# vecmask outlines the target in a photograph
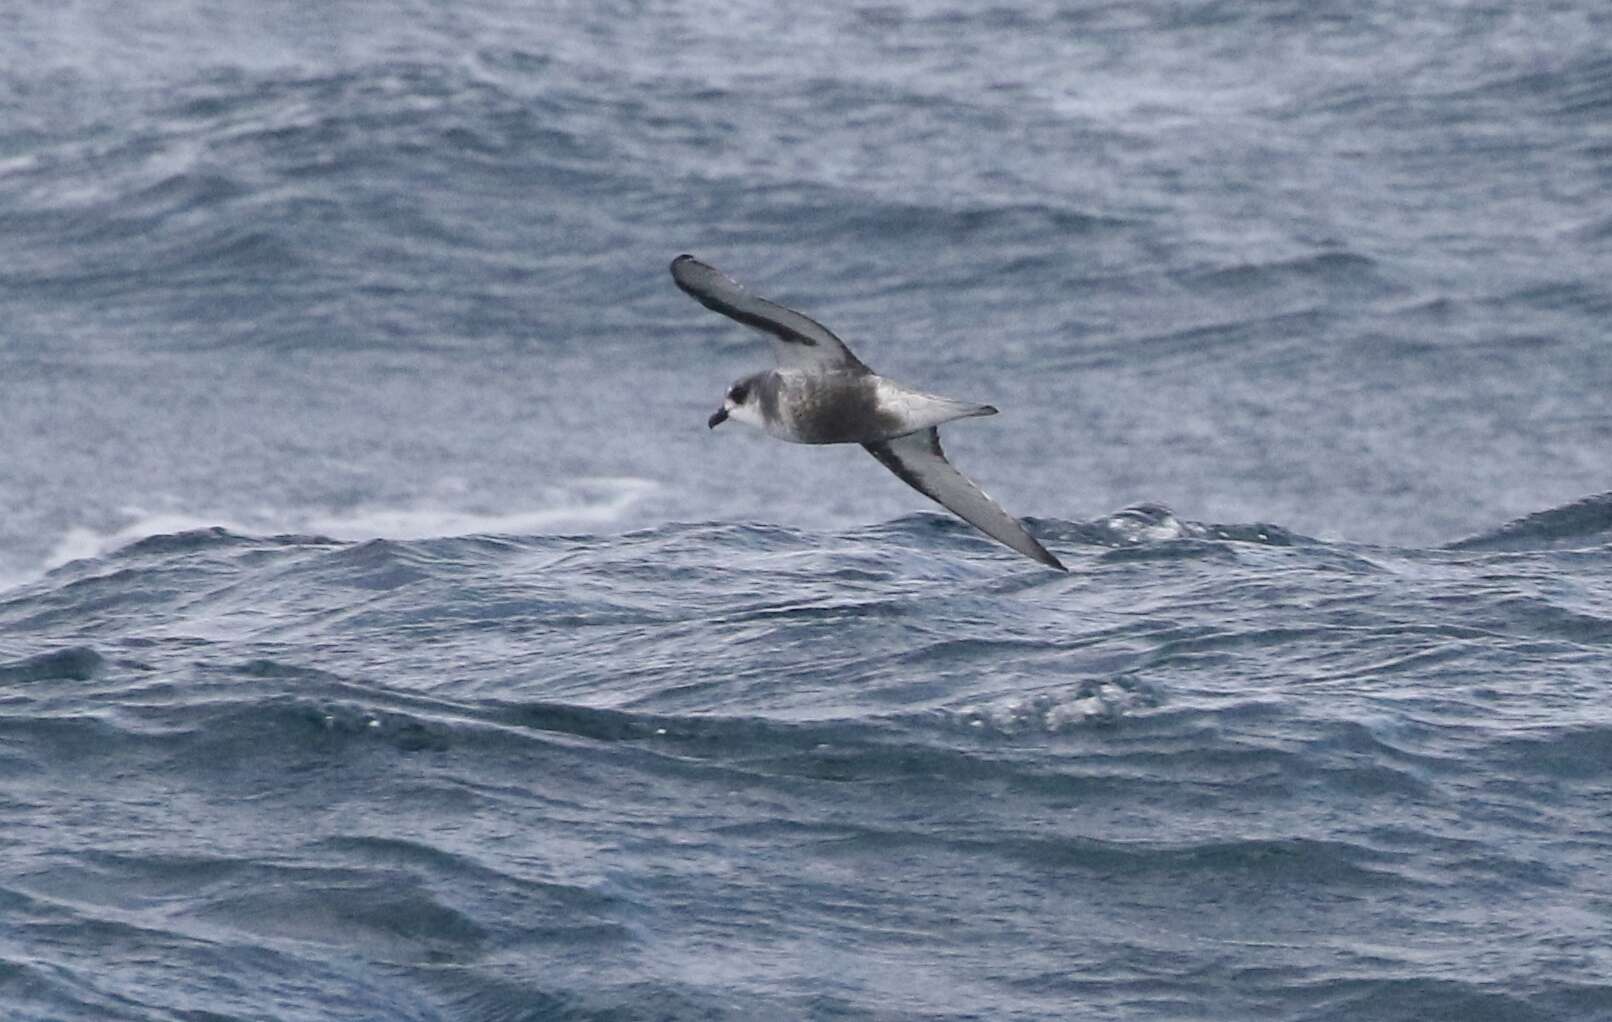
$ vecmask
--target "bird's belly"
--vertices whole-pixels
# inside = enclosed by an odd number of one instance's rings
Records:
[[[865,443],[890,434],[890,429],[898,429],[899,423],[881,413],[870,388],[849,387],[845,388],[824,388],[815,393],[807,393],[785,405],[787,412],[783,417],[788,425],[788,440],[798,443]]]
[[[780,396],[779,431],[773,434],[794,443],[812,444],[862,443],[885,438],[903,431],[900,422],[881,408],[873,381],[866,377],[820,381],[793,381],[793,385],[787,384]]]

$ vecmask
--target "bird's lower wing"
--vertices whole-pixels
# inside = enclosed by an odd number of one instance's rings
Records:
[[[864,444],[865,449],[903,481],[1001,543],[1057,570],[1068,570],[1023,528],[1021,523],[948,462],[940,445],[937,428],[930,428],[885,441]]]

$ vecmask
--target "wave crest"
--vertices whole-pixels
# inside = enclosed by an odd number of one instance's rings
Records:
[[[1445,548],[1452,550],[1496,551],[1540,550],[1597,545],[1612,540],[1612,492],[1607,492],[1519,518],[1494,529],[1450,543]]]

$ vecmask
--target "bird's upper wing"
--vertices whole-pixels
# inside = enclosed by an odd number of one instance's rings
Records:
[[[1021,523],[948,462],[940,445],[937,429],[932,427],[892,439],[862,445],[879,461],[905,482],[993,538],[1013,549],[1057,570],[1068,570],[1023,528]]]
[[[707,307],[775,338],[775,351],[780,367],[865,372],[870,371],[833,333],[809,317],[755,295],[713,267],[685,253],[672,260],[670,271],[677,286]]]

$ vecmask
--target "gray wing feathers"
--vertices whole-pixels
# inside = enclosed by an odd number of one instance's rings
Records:
[[[902,480],[999,542],[1044,564],[1062,571],[1068,570],[1033,537],[1025,530],[1021,523],[948,462],[940,445],[937,428],[930,428],[885,441],[864,444],[865,449]]]
[[[755,295],[713,267],[685,253],[672,260],[670,271],[677,286],[706,307],[772,336],[780,342],[775,347],[780,365],[867,372],[867,367],[831,332],[809,317]]]

